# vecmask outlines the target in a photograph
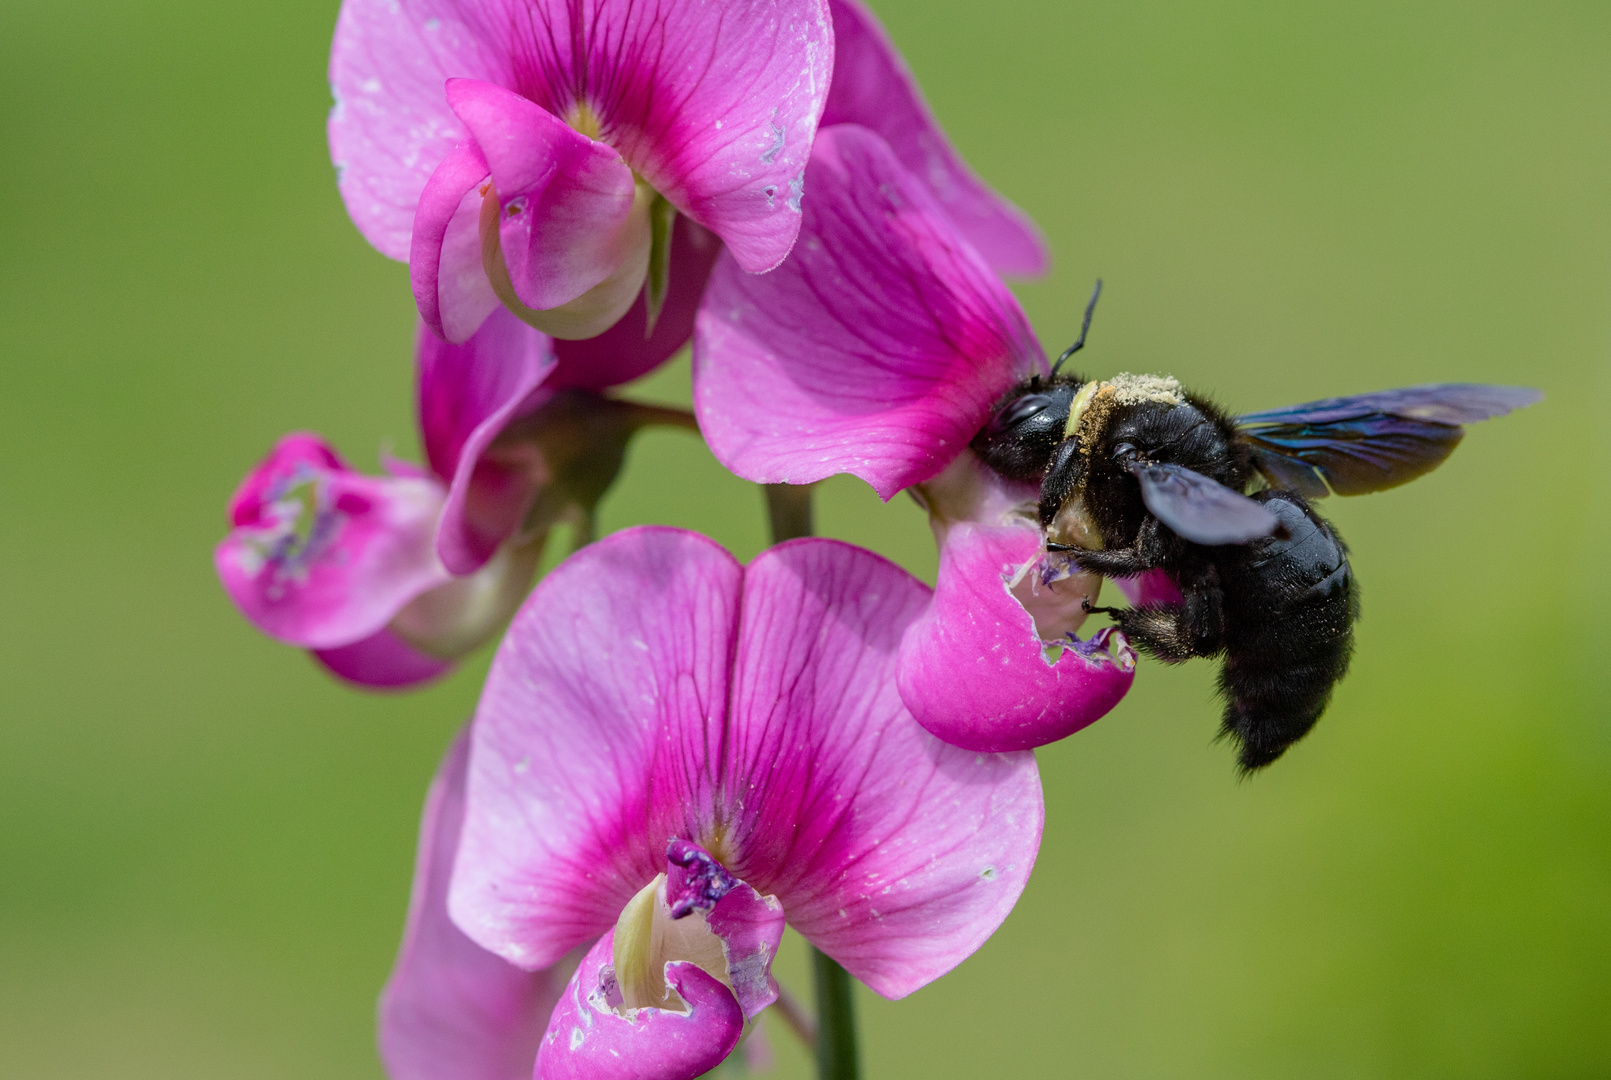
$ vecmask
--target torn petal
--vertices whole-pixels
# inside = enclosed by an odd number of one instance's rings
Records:
[[[964,523],[953,526],[944,544],[933,604],[908,628],[901,645],[897,682],[901,697],[919,723],[939,738],[969,750],[986,751],[1026,750],[1061,739],[1105,715],[1127,692],[1134,678],[1134,655],[1120,634],[1102,634],[1085,643],[1070,635],[1047,647],[1030,612],[1014,595],[1010,587],[1036,561],[1042,544],[1037,530],[1028,526],[986,526]]]
[[[611,930],[587,953],[554,1010],[537,1055],[536,1077],[540,1080],[692,1080],[721,1064],[737,1044],[744,1028],[744,1013],[730,990],[693,962],[677,961],[664,964],[664,978],[681,1006],[676,1008],[623,1007],[612,961],[616,931]]]

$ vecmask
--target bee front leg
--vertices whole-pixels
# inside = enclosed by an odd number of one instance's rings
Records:
[[[1142,524],[1134,544],[1124,548],[1088,550],[1048,543],[1048,550],[1072,553],[1076,562],[1082,570],[1108,577],[1131,577],[1163,565],[1170,552],[1169,545],[1172,535],[1164,532],[1155,518],[1149,516]]]

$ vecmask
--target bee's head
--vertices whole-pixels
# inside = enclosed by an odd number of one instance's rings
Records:
[[[1038,376],[1017,385],[999,400],[989,419],[969,444],[981,460],[998,474],[1010,480],[1039,484],[1058,445],[1063,440],[1071,403],[1082,383],[1073,377],[1060,376],[1047,381]]]

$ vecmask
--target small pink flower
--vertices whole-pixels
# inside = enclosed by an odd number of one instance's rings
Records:
[[[1006,917],[1027,881],[1039,843],[1044,808],[1032,754],[975,754],[942,744],[913,722],[892,685],[901,634],[929,603],[924,586],[877,556],[835,541],[805,540],[774,547],[745,568],[704,537],[662,527],[618,533],[576,554],[546,579],[516,617],[494,662],[473,726],[466,816],[448,905],[454,920],[477,943],[525,969],[542,970],[597,937],[551,1017],[538,1057],[538,1077],[692,1078],[726,1058],[750,1020],[777,995],[769,970],[784,920],[881,995],[901,998],[945,973],[976,949]]]
[[[927,507],[943,550],[934,604],[910,629],[899,669],[902,696],[918,721],[940,737],[977,750],[1021,749],[1064,737],[1109,711],[1133,681],[1134,659],[1121,635],[1075,636],[1101,582],[1044,557],[1034,511],[1039,492],[1012,485],[982,466],[967,447],[1003,394],[1031,374],[1048,372],[1045,357],[1017,301],[934,195],[876,134],[854,125],[823,128],[807,176],[811,189],[799,242],[789,260],[766,276],[744,275],[725,259],[717,261],[697,323],[694,365],[696,410],[713,453],[731,470],[750,481],[799,484],[845,471],[866,480],[885,500],[908,489]]]
[[[596,366],[575,374],[553,356],[548,339],[505,312],[496,312],[464,345],[449,345],[422,329],[417,337],[418,410],[427,469],[393,461],[388,476],[370,477],[356,472],[316,436],[288,435],[241,486],[230,503],[232,531],[216,549],[215,563],[226,590],[252,623],[280,641],[310,649],[325,666],[348,681],[376,687],[406,686],[435,677],[498,631],[526,596],[551,526],[567,519],[585,534],[591,527],[591,511],[619,469],[626,443],[639,427],[671,414],[567,388],[609,369]]]
[[[678,212],[715,233],[747,271],[765,271],[784,259],[797,234],[803,169],[828,90],[834,43],[824,0],[345,0],[332,47],[330,79],[336,99],[328,130],[348,211],[371,242],[393,258],[409,258],[416,297],[427,324],[453,341],[464,341],[501,301],[538,327],[561,338],[590,338],[615,324],[650,283],[650,302],[658,305],[664,281],[678,277],[678,248],[665,231]]]

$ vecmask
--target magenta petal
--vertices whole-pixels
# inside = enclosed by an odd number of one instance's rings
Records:
[[[436,535],[436,552],[449,571],[462,576],[478,570],[519,527],[536,494],[539,477],[483,459],[486,450],[512,420],[538,407],[549,393],[543,384],[555,364],[550,339],[500,308],[464,345],[449,345],[422,329],[417,336],[417,404],[426,457],[433,471],[451,483]]]
[[[647,308],[644,293],[614,326],[596,337],[580,340],[557,340],[552,344],[559,363],[547,382],[550,387],[600,390],[628,382],[653,370],[683,347],[693,333],[694,321],[711,269],[722,249],[718,237],[681,214],[674,225],[668,293],[651,336],[644,333]]]
[[[660,528],[637,528],[612,535],[572,556],[544,579],[514,619],[493,663],[475,718],[467,824],[451,902],[456,921],[477,941],[524,967],[542,967],[613,926],[629,899],[665,868],[666,841],[676,836],[698,837],[714,823],[714,785],[742,569],[723,549],[695,534]]]
[[[471,133],[489,165],[500,205],[499,233],[504,259],[514,291],[526,306],[541,311],[568,303],[612,275],[623,261],[619,234],[632,209],[636,189],[632,172],[613,148],[588,138],[545,109],[500,86],[469,79],[451,79],[445,86],[449,102]]]
[[[442,86],[449,76],[495,79],[508,62],[489,46],[485,13],[452,0],[345,0],[340,10],[331,51],[329,81],[335,101],[328,123],[329,147],[348,212],[363,235],[384,254],[398,260],[408,259],[416,206],[430,176],[467,133],[447,105]]]
[[[387,627],[369,636],[347,645],[311,651],[314,658],[331,673],[346,681],[369,689],[382,690],[410,688],[437,679],[453,669],[454,663],[421,653]]]
[[[885,143],[865,128],[842,126],[821,131],[807,177],[812,186],[800,243],[787,263],[767,275],[748,275],[730,258],[718,260],[695,328],[694,391],[701,427],[720,462],[751,481],[805,483],[844,471],[865,479],[884,498],[940,472],[980,429],[997,397],[1032,371],[1045,370],[1044,358],[1018,302],[953,226],[924,187],[901,166]]]
[[[999,273],[1027,275],[1043,274],[1049,266],[1049,255],[1039,230],[1025,213],[986,186],[956,153],[933,116],[909,70],[872,12],[858,0],[830,0],[835,37],[834,77],[821,122],[823,127],[846,123],[863,125],[880,135],[907,168],[924,182],[961,232]]]
[[[1183,604],[1183,599],[1178,585],[1163,569],[1155,569],[1134,577],[1114,579],[1114,583],[1132,606]]]
[[[1061,739],[1104,716],[1127,692],[1134,678],[1134,656],[1118,641],[1067,642],[1054,662],[1048,660],[1030,615],[1007,588],[1017,570],[1036,558],[1041,548],[1039,533],[1031,527],[990,527],[964,523],[953,526],[945,541],[932,605],[908,630],[900,648],[899,694],[918,722],[947,743],[978,751],[1025,750]],[[1109,644],[1116,656],[1101,647]]]
[[[558,87],[589,86],[588,105],[602,123],[601,139],[616,147],[627,162],[676,207],[719,235],[745,271],[762,272],[779,264],[789,252],[799,229],[803,175],[833,70],[833,34],[826,0],[600,0],[573,10],[588,20],[585,26],[572,23],[553,6],[547,16],[547,40],[570,43],[581,39],[586,48],[534,49],[553,98],[533,97],[563,113]]]
[[[614,978],[608,972],[614,940],[613,928],[587,953],[553,1011],[537,1057],[537,1080],[692,1080],[718,1066],[738,1044],[745,1018],[732,993],[718,980],[690,962],[666,963],[665,977],[689,1008],[685,1011],[642,1007],[623,1017],[609,1008],[604,987]]]
[[[479,223],[483,189],[490,177],[489,166],[474,140],[465,140],[446,157],[430,178],[420,196],[409,255],[411,286],[423,321],[439,336],[454,342],[464,342],[500,304],[484,269]]]
[[[391,1080],[527,1080],[532,1074],[540,1039],[563,986],[551,969],[527,973],[473,944],[448,918],[446,896],[463,820],[468,738],[463,732],[453,742],[428,792],[421,828],[412,897],[402,945],[379,1003],[379,1050]]]
[[[215,566],[227,593],[246,617],[267,634],[291,644],[320,649],[352,644],[379,631],[409,600],[448,579],[432,550],[431,537],[445,493],[436,481],[405,477],[368,477],[351,470],[316,436],[298,433],[284,437],[267,459],[244,480],[229,504],[233,530],[215,549]]]
[[[943,744],[913,723],[893,685],[900,635],[928,602],[928,590],[904,571],[871,553],[835,541],[811,540],[782,545],[760,555],[747,571],[728,755],[728,789],[743,792],[733,827],[731,872],[780,900],[792,926],[878,993],[891,998],[905,996],[953,968],[982,944],[1004,920],[1026,884],[1037,853],[1044,813],[1038,772],[1032,754],[980,755]]]

